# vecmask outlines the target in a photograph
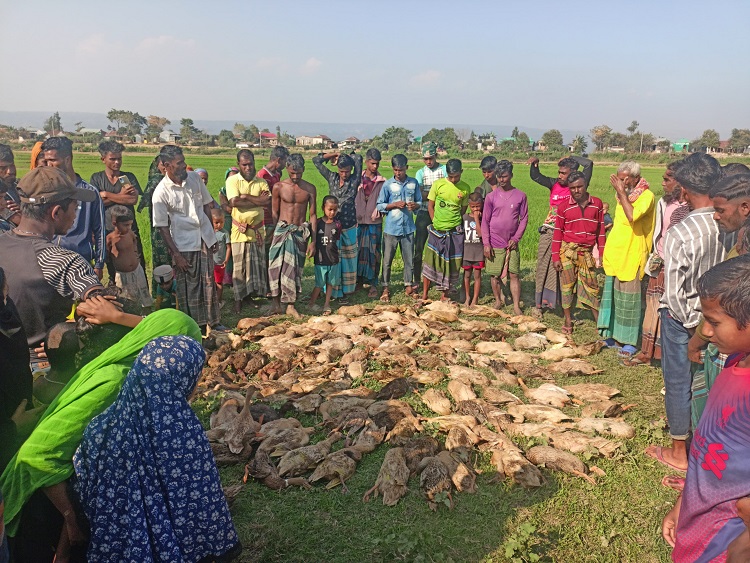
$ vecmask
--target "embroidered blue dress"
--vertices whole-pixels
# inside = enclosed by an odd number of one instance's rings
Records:
[[[195,562],[205,559],[221,561],[237,555],[241,549],[222,488],[210,447],[200,423],[186,400],[197,383],[205,358],[204,349],[194,340],[185,336],[168,336],[152,340],[139,354],[115,402],[89,424],[73,460],[77,480],[75,486],[91,528],[88,561]]]

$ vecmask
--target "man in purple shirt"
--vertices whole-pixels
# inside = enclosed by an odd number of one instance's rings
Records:
[[[488,194],[485,200],[481,225],[486,271],[491,277],[491,284],[496,301],[495,308],[501,308],[505,302],[502,279],[509,273],[510,281],[510,288],[515,314],[522,314],[520,306],[520,255],[518,246],[527,226],[528,220],[528,207],[526,194],[512,186],[513,166],[510,161],[500,160],[494,169],[497,180],[497,188]]]

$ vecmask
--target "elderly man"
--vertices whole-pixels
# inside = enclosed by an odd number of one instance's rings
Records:
[[[92,175],[89,183],[99,190],[105,209],[105,230],[108,235],[114,230],[111,214],[111,208],[115,205],[123,205],[130,210],[134,218],[136,217],[135,210],[139,195],[143,193],[137,179],[133,173],[121,171],[124,147],[121,143],[114,141],[104,141],[98,145],[98,150],[105,169]],[[132,229],[137,237],[137,246],[141,264],[145,271],[145,260],[137,221],[134,220]],[[106,263],[109,277],[112,283],[115,276],[115,270],[112,264],[112,260],[109,256]]]
[[[376,298],[378,294],[377,288],[381,262],[382,224],[382,217],[376,206],[382,187],[386,180],[378,171],[381,158],[380,150],[371,147],[366,153],[365,160],[365,167],[355,200],[355,204],[358,227],[358,236],[357,240],[358,248],[357,283],[360,288],[364,283],[370,286],[368,298]]]
[[[104,207],[103,202],[96,188],[82,179],[74,170],[72,163],[73,159],[72,143],[67,137],[52,137],[43,142],[42,149],[47,166],[57,167],[64,171],[71,180],[75,182],[77,188],[93,191],[97,194],[93,200],[83,202],[78,212],[75,220],[69,232],[54,239],[59,245],[77,252],[83,256],[86,261],[93,264],[94,270],[98,277],[102,279],[106,255],[106,240]]]
[[[667,230],[684,219],[689,212],[689,208],[682,198],[682,188],[674,177],[674,173],[679,164],[679,160],[668,165],[663,176],[662,186],[665,194],[657,203],[655,225],[652,244],[652,251],[645,268],[648,280],[645,298],[645,311],[642,328],[641,351],[633,357],[623,359],[623,364],[630,367],[640,365],[649,364],[652,359],[661,360],[660,338],[661,334],[659,309],[660,301],[664,291],[664,271],[663,267],[664,257],[663,244]]]
[[[341,288],[334,288],[333,297],[339,299],[339,304],[347,304],[348,295],[354,293],[356,286],[358,254],[357,247],[357,238],[358,226],[356,212],[355,200],[359,186],[362,180],[362,168],[363,160],[361,156],[356,154],[348,155],[342,155],[338,153],[321,154],[313,157],[312,162],[327,182],[329,187],[329,194],[337,198],[339,202],[339,209],[336,219],[342,224],[342,231],[340,239],[340,248]],[[329,161],[337,167],[337,172],[330,171],[325,164]]]
[[[268,263],[265,249],[264,216],[264,208],[270,205],[271,195],[267,182],[256,175],[254,154],[249,149],[242,149],[237,154],[237,163],[240,173],[228,178],[226,184],[226,195],[232,210],[232,226],[230,238],[232,249],[233,264],[234,312],[240,313],[243,299],[265,297],[268,291]]]
[[[640,165],[632,160],[620,164],[616,174],[611,175],[610,182],[616,193],[617,202],[612,229],[608,237],[602,259],[602,263],[606,276],[597,326],[608,347],[617,348],[622,359],[628,359],[636,352],[642,320],[641,280],[645,274],[646,261],[651,250],[655,216],[655,198],[646,181],[640,174]]]
[[[445,165],[437,162],[437,145],[433,142],[422,145],[422,154],[424,166],[418,170],[415,176],[420,188],[423,202],[427,202],[432,185],[436,180],[448,177]],[[415,223],[416,228],[413,258],[413,268],[415,283],[415,290],[422,285],[423,255],[428,238],[428,227],[433,223],[427,205],[422,205],[417,212]]]
[[[558,174],[556,178],[544,176],[539,169],[539,159],[535,157],[530,158],[527,162],[530,166],[530,178],[535,182],[550,190],[549,203],[550,207],[547,217],[542,225],[538,229],[540,236],[537,256],[536,277],[535,308],[531,313],[536,317],[541,319],[545,308],[552,309],[556,307],[560,294],[559,275],[553,266],[551,249],[556,215],[557,206],[564,201],[568,201],[570,197],[567,179],[571,172],[578,170],[579,166],[583,166],[582,172],[586,185],[590,184],[593,171],[593,162],[587,158],[575,156],[571,156],[561,159],[558,163]]]
[[[212,199],[200,177],[194,172],[188,172],[182,149],[174,145],[165,145],[161,151],[161,161],[166,174],[158,184],[152,196],[153,226],[158,229],[170,253],[176,273],[178,306],[180,310],[192,317],[203,331],[207,326],[218,328],[220,316],[218,296],[213,277],[213,253],[217,248],[217,241],[210,217]]]

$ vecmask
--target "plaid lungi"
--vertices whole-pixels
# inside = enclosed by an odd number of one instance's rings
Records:
[[[556,307],[559,293],[559,279],[558,274],[553,265],[552,260],[551,247],[554,229],[549,228],[542,232],[540,232],[535,279],[535,300],[537,309],[543,307],[553,309]]]
[[[576,293],[579,307],[587,307],[595,310],[599,310],[599,286],[595,270],[595,264],[591,248],[582,247],[576,244],[563,241],[560,250],[560,259],[563,269],[559,275],[561,291],[562,308],[567,309],[572,308]]]
[[[334,288],[332,298],[340,298],[347,294],[351,294],[356,290],[358,254],[357,249],[357,237],[358,227],[355,225],[347,229],[342,229],[339,244],[339,251],[341,278],[341,288]]]
[[[633,281],[623,282],[613,276],[606,276],[603,294],[601,301],[597,326],[600,335],[604,338],[612,338],[622,344],[637,346],[642,322],[642,312],[641,283],[637,276]]]
[[[656,277],[649,277],[645,297],[645,311],[642,328],[641,354],[650,359],[661,359],[661,331],[659,309],[661,298],[664,292],[664,271],[662,267]]]
[[[448,231],[439,231],[429,224],[428,229],[428,239],[424,253],[422,277],[435,283],[439,291],[447,291],[458,285],[461,269],[464,239],[464,233],[460,226]]]
[[[691,406],[691,415],[692,427],[696,429],[699,422],[707,401],[710,390],[712,386],[719,374],[723,369],[728,357],[726,354],[719,353],[717,347],[713,344],[709,344],[703,354],[703,364],[702,368],[695,372],[693,376]]]
[[[179,310],[190,316],[200,326],[214,326],[220,322],[220,314],[218,297],[213,275],[214,260],[213,255],[209,253],[206,243],[202,243],[201,251],[181,252],[182,256],[186,259],[189,265],[188,270],[184,272],[175,267],[177,302]]]
[[[269,269],[268,278],[272,297],[280,297],[281,303],[296,303],[297,293],[301,291],[302,285],[302,275],[304,268],[307,240],[309,236],[309,226],[306,222],[301,226],[289,224],[281,220],[276,226],[269,254]]]
[[[357,276],[358,281],[369,284],[377,287],[381,264],[382,224],[360,224],[358,227],[358,253]]]
[[[264,242],[263,238],[259,238],[255,241],[231,243],[233,262],[233,273],[232,277],[235,301],[239,301],[248,296],[254,296],[265,297],[268,292],[268,268]]]

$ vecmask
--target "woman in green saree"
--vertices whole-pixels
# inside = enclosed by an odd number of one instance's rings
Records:
[[[23,507],[36,491],[43,490],[65,518],[68,526],[69,510],[60,504],[60,494],[65,482],[73,473],[73,455],[89,422],[108,407],[116,398],[128,372],[138,354],[147,343],[160,336],[186,335],[200,342],[201,334],[197,324],[188,316],[176,310],[166,309],[151,314],[145,318],[127,335],[77,372],[47,409],[32,433],[23,444],[0,478],[0,484],[5,502],[4,518],[8,535],[12,537],[18,534]],[[29,530],[30,535],[40,530]]]

